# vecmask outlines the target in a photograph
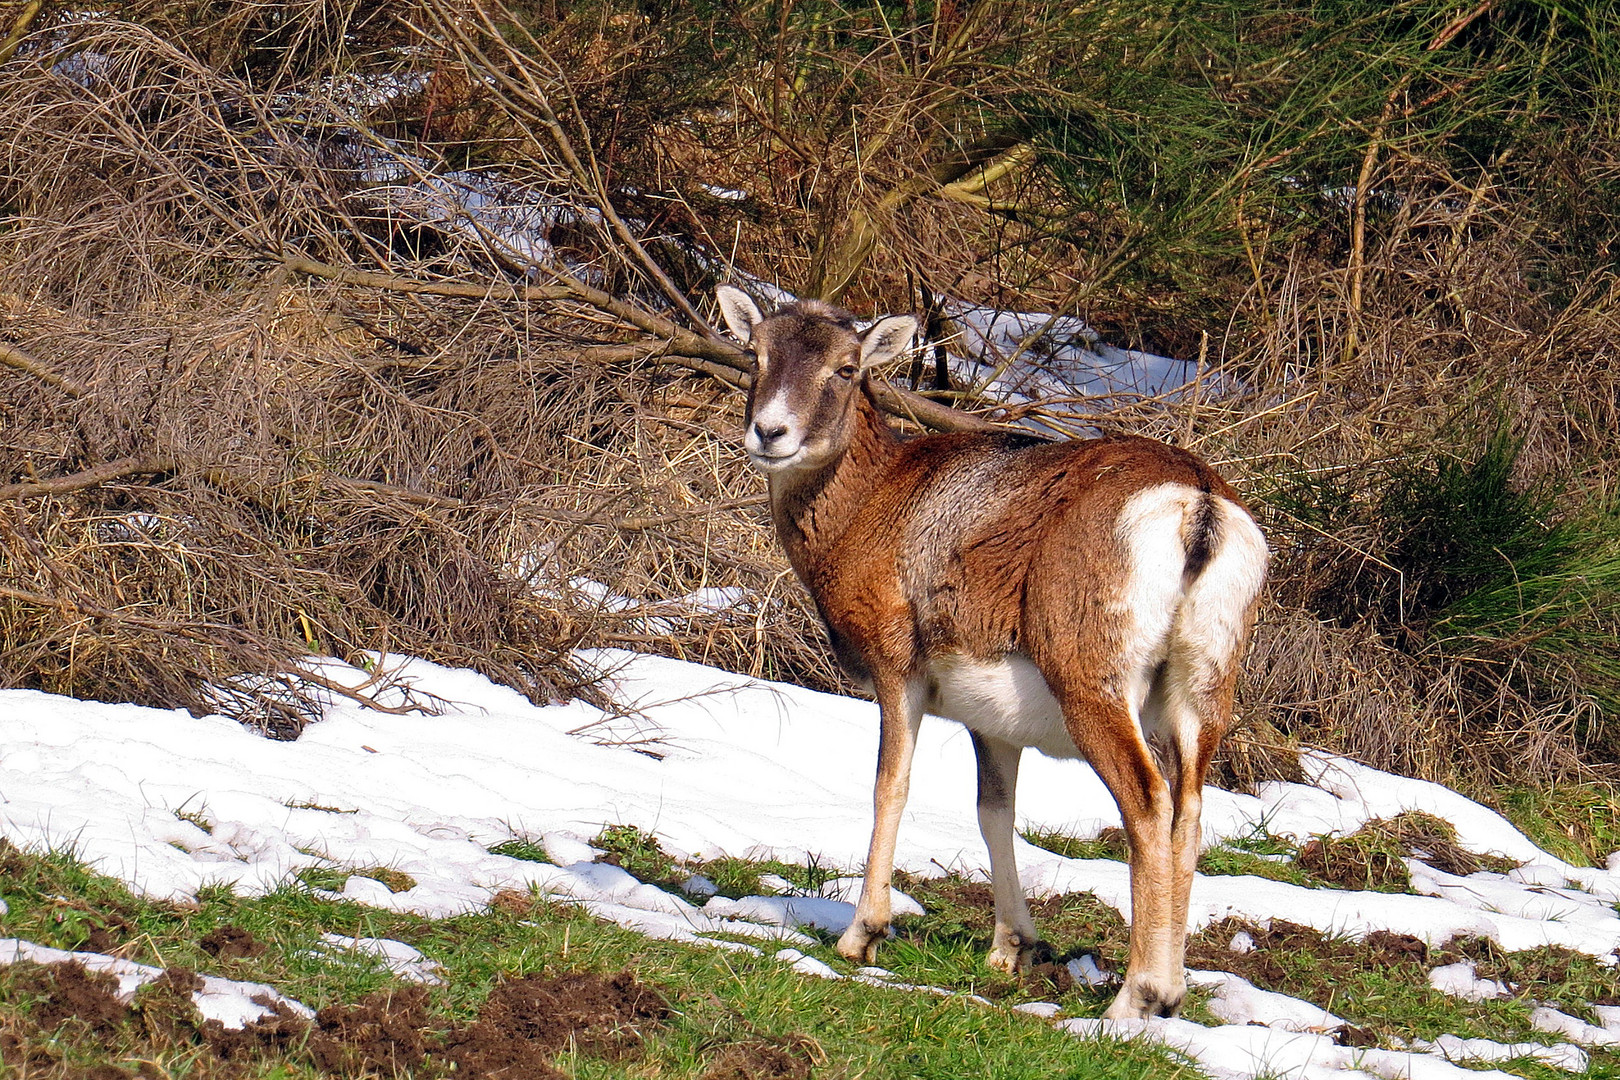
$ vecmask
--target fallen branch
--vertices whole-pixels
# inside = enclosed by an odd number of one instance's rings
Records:
[[[0,40],[0,64],[6,63],[13,57],[22,41],[27,35],[31,25],[43,7],[43,0],[28,0],[18,14],[4,40]]]
[[[836,253],[817,267],[811,279],[810,295],[839,304],[875,249],[881,230],[905,204],[930,193],[947,200],[972,204],[988,210],[1004,209],[1011,204],[998,203],[983,193],[990,184],[1029,164],[1036,158],[1033,146],[1022,142],[985,162],[946,161],[903,182],[885,193],[870,210],[858,206],[851,209],[848,219],[848,233]]]
[[[424,705],[408,704],[397,707],[386,706],[362,693],[309,671],[300,669],[290,677],[310,684],[332,693],[348,698],[368,709],[386,714],[401,716],[415,714],[431,716],[436,714]]]

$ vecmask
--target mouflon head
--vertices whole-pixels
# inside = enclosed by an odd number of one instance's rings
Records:
[[[766,318],[751,298],[737,287],[721,285],[716,293],[727,327],[753,356],[754,372],[745,415],[745,448],[754,467],[767,474],[823,467],[847,449],[855,398],[861,392],[867,370],[908,350],[919,325],[910,315],[882,317],[863,332],[857,330],[852,313],[818,301],[800,301],[784,306]]]

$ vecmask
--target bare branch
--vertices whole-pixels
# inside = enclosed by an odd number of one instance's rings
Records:
[[[713,331],[682,292],[648,253],[617,212],[607,194],[605,185],[593,159],[589,167],[581,160],[544,90],[531,71],[532,61],[526,54],[508,45],[487,13],[474,6],[485,31],[501,44],[505,57],[524,76],[522,87],[515,86],[508,78],[500,80],[510,89],[519,92],[539,112],[535,117],[551,138],[576,181],[589,195],[619,241],[634,254],[636,262],[666,297],[697,327],[712,335]],[[467,33],[458,17],[436,18],[441,27],[492,68],[487,58]],[[512,26],[521,27],[521,21],[500,4],[500,12]],[[544,54],[540,43],[528,34],[529,43]],[[559,79],[562,73],[557,69],[552,76]]]
[[[515,299],[549,301],[570,300],[585,303],[668,343],[665,349],[644,354],[713,376],[739,389],[747,386],[752,364],[742,349],[723,341],[707,338],[568,276],[560,274],[557,286],[496,285],[483,286],[456,282],[430,282],[371,273],[295,257],[284,260],[288,268],[332,281],[400,292],[485,299],[507,296]],[[905,390],[884,386],[876,391],[881,405],[893,415],[915,419],[920,424],[939,431],[995,431],[998,425]],[[729,369],[725,374],[715,368]]]

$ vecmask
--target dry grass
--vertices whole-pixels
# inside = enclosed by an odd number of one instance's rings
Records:
[[[727,266],[866,309],[923,310],[934,296],[1088,316],[1102,326],[1202,355],[1231,382],[1160,399],[1097,401],[1083,420],[1062,403],[955,402],[983,416],[1148,434],[1197,449],[1229,474],[1264,520],[1274,547],[1273,588],[1241,695],[1249,730],[1231,741],[1223,772],[1235,784],[1287,773],[1290,744],[1308,740],[1402,772],[1487,786],[1505,774],[1568,779],[1612,770],[1615,738],[1602,685],[1519,611],[1522,633],[1439,632],[1449,609],[1413,613],[1408,523],[1390,515],[1391,490],[1445,461],[1473,462],[1497,429],[1515,438],[1514,485],[1553,492],[1549,517],[1572,520],[1613,498],[1606,463],[1620,451],[1620,327],[1613,274],[1575,257],[1500,169],[1468,173],[1394,135],[1354,155],[1370,198],[1313,210],[1314,232],[1257,209],[1237,216],[1241,255],[1196,266],[1219,320],[1170,332],[1153,321],[1182,302],[1138,267],[1143,229],[1099,205],[1072,206],[1073,187],[1021,134],[983,122],[1058,87],[1069,19],[1118,19],[1105,8],[986,3],[904,27],[833,5],[812,33],[746,8],[731,18],[662,18],[605,6],[406,5],[384,20],[364,5],[303,2],[221,12],[217,5],[128,2],[115,18],[46,24],[6,67],[0,173],[0,451],[0,681],[85,695],[202,707],[202,686],[241,672],[280,672],[299,654],[397,651],[475,667],[541,700],[577,689],[567,652],[578,644],[631,646],[826,688],[841,686],[738,451],[740,360],[705,334],[692,304]],[[563,264],[532,267],[507,242],[410,209],[368,170],[384,163],[397,179],[497,167],[513,191],[554,200],[573,214],[550,231]],[[1537,166],[1574,192],[1620,157],[1599,141],[1576,163],[1549,142]],[[428,88],[373,107],[356,96],[353,72],[427,72]],[[1603,586],[1582,594],[1581,649],[1618,653]],[[311,706],[279,694],[247,709],[267,729],[295,731]],[[79,56],[77,80],[40,63]]]

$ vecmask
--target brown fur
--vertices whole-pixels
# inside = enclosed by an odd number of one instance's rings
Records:
[[[1229,726],[1238,659],[1259,597],[1219,594],[1214,603],[1241,632],[1219,640],[1233,655],[1206,655],[1197,631],[1172,630],[1147,692],[1140,658],[1128,659],[1141,640],[1131,600],[1133,555],[1119,524],[1134,495],[1170,484],[1193,492],[1180,532],[1183,607],[1193,586],[1222,548],[1220,500],[1244,514],[1240,498],[1207,464],[1184,450],[1133,435],[1053,444],[1014,434],[942,434],[904,440],[885,423],[859,367],[868,354],[890,355],[910,320],[886,320],[859,337],[846,311],[799,303],[762,322],[748,304],[739,319],[760,360],[747,414],[749,451],[769,474],[773,518],[790,562],[817,603],[841,662],[874,691],[882,710],[874,830],[861,903],[839,951],[868,961],[886,929],[895,838],[922,706],[939,693],[937,664],[954,657],[1004,667],[1008,657],[1027,656],[1057,703],[1074,750],[1090,761],[1119,804],[1132,850],[1132,946],[1126,985],[1109,1016],[1174,1014],[1186,990],[1182,962],[1190,885],[1198,853],[1202,780],[1215,747]],[[981,826],[990,849],[998,914],[992,964],[1023,968],[1036,943],[1012,859],[1012,804],[1021,745],[975,729]],[[1194,718],[1189,730],[1173,719],[1152,733],[1132,715],[1143,692],[1158,709]]]

